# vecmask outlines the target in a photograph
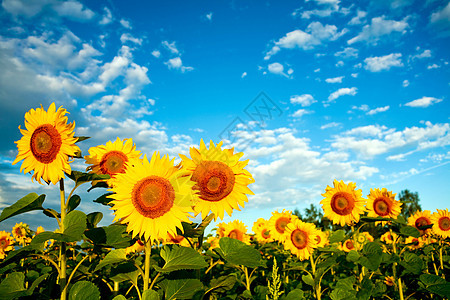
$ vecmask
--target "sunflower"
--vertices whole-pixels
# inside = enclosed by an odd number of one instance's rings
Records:
[[[397,240],[398,235],[394,232],[393,232],[387,231],[389,232],[384,233],[380,238],[381,241],[387,244],[392,244],[393,242],[393,241]]]
[[[189,242],[184,236],[180,235],[174,235],[168,234],[166,238],[163,242],[165,244],[174,244],[186,247],[191,247]]]
[[[267,225],[267,220],[263,218],[258,218],[253,224],[252,231],[255,233],[261,229],[262,228],[267,226],[266,223]]]
[[[41,179],[48,183],[51,182],[55,184],[62,178],[64,178],[64,172],[71,174],[71,169],[69,162],[69,156],[73,157],[80,152],[80,148],[74,144],[78,139],[74,137],[75,122],[67,124],[68,118],[64,115],[68,112],[60,106],[57,111],[54,102],[49,107],[48,112],[42,108],[32,109],[25,114],[25,125],[26,129],[19,129],[23,136],[20,140],[16,142],[19,153],[13,163],[13,165],[24,159],[20,171],[24,170],[24,173],[34,171],[32,178],[41,183]]]
[[[409,248],[414,250],[421,249],[425,243],[425,240],[421,237],[417,238],[409,236],[409,237],[406,238],[405,243]]]
[[[270,231],[273,238],[273,239],[278,241],[283,242],[283,241],[285,237],[284,235],[286,226],[290,223],[295,219],[298,218],[294,215],[292,215],[292,212],[287,210],[286,212],[284,208],[280,214],[278,210],[273,212],[271,218],[269,219],[268,226]]]
[[[432,224],[431,217],[431,213],[428,209],[424,211],[418,211],[413,215],[408,218],[408,223],[409,225],[417,228],[420,232],[421,236],[429,232],[429,229],[420,229],[424,226],[430,225]]]
[[[233,209],[240,210],[239,206],[244,207],[244,203],[248,201],[246,194],[254,194],[247,186],[255,181],[252,176],[244,167],[248,164],[248,160],[242,161],[238,160],[243,156],[242,152],[233,154],[234,148],[221,150],[222,142],[216,145],[210,140],[209,150],[201,139],[200,149],[192,147],[190,150],[191,159],[181,154],[183,168],[189,171],[191,175],[191,179],[196,182],[194,188],[197,192],[198,201],[194,208],[196,214],[201,214],[204,219],[211,211],[214,215],[214,221],[218,218],[223,219],[225,210],[230,217],[232,215]]]
[[[218,223],[217,226],[216,233],[218,236],[220,238],[224,236],[225,224],[224,222],[220,222],[222,223]]]
[[[38,226],[40,227],[37,227],[35,234],[36,235],[37,235],[45,231],[43,227],[42,226]]]
[[[266,243],[274,241],[273,236],[272,238],[271,232],[268,226],[266,225],[267,226],[263,226],[256,228],[254,228],[253,231],[254,231],[256,240],[261,243]]]
[[[370,189],[370,193],[368,196],[368,200],[366,206],[368,213],[367,217],[378,217],[391,218],[396,219],[400,213],[402,204],[400,201],[395,200],[395,195],[397,194],[392,194],[392,191],[388,191],[384,188],[382,189]],[[375,222],[384,225],[388,222],[383,221],[381,222]]]
[[[22,222],[18,223],[16,223],[12,230],[12,234],[15,240],[19,243],[23,245],[26,243],[30,243],[31,241],[29,225]]]
[[[12,242],[12,238],[10,233],[5,231],[0,231],[0,259],[4,259],[7,251],[14,250],[14,248],[11,244]]]
[[[244,223],[239,220],[235,220],[225,224],[224,235],[226,237],[227,237],[239,240],[247,244],[250,244],[250,237],[247,233],[247,228]]]
[[[89,173],[106,174],[112,177],[107,182],[110,187],[113,180],[114,175],[118,173],[125,173],[127,165],[139,163],[138,162],[141,155],[140,151],[135,151],[136,147],[133,143],[132,139],[123,139],[117,138],[115,142],[108,141],[105,145],[100,145],[89,149],[89,155],[85,156],[86,164],[92,164],[86,168],[91,172]],[[93,186],[99,181],[92,182]]]
[[[357,250],[361,250],[365,244],[366,244],[369,242],[373,242],[374,240],[374,238],[367,232],[358,232],[353,236],[355,247]]]
[[[333,224],[339,224],[343,227],[345,224],[350,225],[359,222],[360,216],[365,210],[364,205],[366,201],[362,196],[362,190],[355,190],[356,186],[352,181],[348,185],[341,181],[334,180],[334,188],[327,186],[326,191],[322,196],[326,198],[320,202],[324,211],[324,216],[333,221]]]
[[[437,209],[437,212],[434,212],[431,217],[431,221],[433,225],[432,229],[434,234],[441,236],[442,238],[446,238],[450,237],[450,214],[448,210],[448,209],[443,210]]]
[[[140,239],[138,239],[134,244],[126,248],[126,254],[134,253],[138,252],[137,253],[144,251],[144,245]]]
[[[209,243],[210,245],[209,249],[207,250],[211,250],[219,247],[219,240],[221,239],[214,236],[211,236],[207,238],[206,243]]]
[[[182,222],[190,222],[188,217],[191,212],[194,198],[192,188],[195,183],[190,180],[188,174],[174,165],[174,159],[170,160],[167,155],[161,158],[159,152],[155,152],[149,162],[145,155],[141,163],[128,166],[125,173],[117,173],[112,183],[111,194],[113,207],[110,208],[115,211],[115,221],[119,221],[124,224],[128,224],[127,231],[132,232],[132,236],[144,236],[146,240],[153,240],[165,239],[168,233],[175,235],[178,227],[183,232]]]
[[[285,250],[290,250],[292,254],[296,255],[300,260],[308,259],[318,245],[317,242],[317,231],[315,225],[311,223],[306,223],[297,218],[287,225],[284,234],[286,237],[284,240],[284,246]]]
[[[339,249],[346,252],[350,252],[352,250],[356,250],[355,244],[353,240],[352,239],[348,239],[338,246]]]
[[[395,280],[393,276],[385,276],[385,278],[384,283],[388,286],[394,286],[395,284]]]
[[[317,247],[323,247],[329,244],[329,241],[327,233],[322,231],[323,230],[317,229],[316,228],[316,232],[317,238],[316,236]]]

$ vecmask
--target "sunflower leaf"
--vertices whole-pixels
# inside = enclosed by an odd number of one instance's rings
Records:
[[[261,255],[259,251],[241,241],[227,237],[224,237],[219,240],[219,244],[225,259],[228,262],[237,265],[241,265],[252,268],[255,268],[262,265],[261,260]]]
[[[0,283],[0,291],[1,299],[17,299],[22,296],[24,296],[27,294],[27,290],[24,287],[25,276],[23,273],[19,272],[15,272],[10,274]]]
[[[111,272],[109,276],[110,279],[116,282],[130,281],[131,282],[135,285],[139,284],[137,282],[139,274],[140,274],[138,269],[133,262],[129,261],[126,262],[122,263],[112,268],[111,267]]]
[[[114,194],[112,193],[107,193],[105,194],[104,194],[95,200],[94,201],[94,202],[99,203],[104,205],[113,206],[113,205],[108,203],[114,199],[108,197]]]
[[[78,186],[84,183],[93,181],[98,180],[105,180],[110,178],[110,176],[106,174],[85,173],[84,172],[76,171],[72,171],[70,175],[66,173],[66,175],[75,182],[76,186]]]
[[[100,299],[100,292],[96,285],[93,283],[89,281],[78,281],[70,288],[68,300],[96,300]]]
[[[39,196],[39,195],[35,193],[31,193],[26,196],[20,199],[12,205],[8,207],[4,208],[0,216],[0,222],[1,222],[11,217],[27,212],[35,210],[43,210],[42,204],[44,201],[46,195],[43,194]]]
[[[404,235],[405,236],[411,236],[416,238],[420,237],[420,231],[416,228],[412,226],[402,226],[400,229],[400,234]]]
[[[345,231],[341,229],[332,233],[330,237],[329,242],[330,244],[337,243],[341,242],[345,237]]]
[[[127,260],[126,255],[126,250],[124,249],[116,249],[111,251],[110,251],[100,263],[95,267],[94,272],[99,270],[104,267],[108,265],[123,262]]]
[[[203,285],[201,281],[197,279],[178,279],[176,280],[165,280],[160,283],[160,285],[163,289],[165,293],[165,300],[184,299],[191,299],[195,293],[203,288]]]
[[[102,220],[103,216],[104,215],[100,212],[91,212],[93,213],[89,213],[86,217],[87,217],[87,226],[88,228],[92,228],[96,227],[98,223]]]
[[[84,235],[93,242],[96,246],[105,247],[124,248],[129,247],[132,243],[132,239],[130,235],[126,231],[126,225],[118,224],[112,224],[105,227],[100,227],[89,229],[85,231]]]
[[[83,234],[86,229],[87,225],[87,218],[85,213],[80,211],[75,210],[68,213],[63,222],[64,227],[64,231],[63,234],[69,236],[73,238],[77,241],[81,240]]]
[[[209,265],[205,261],[202,255],[195,250],[194,249],[176,245],[171,248],[167,246],[161,249],[160,256],[164,259],[165,263],[162,268],[155,266],[155,269],[159,272],[169,272],[186,269],[198,269],[205,268]]]
[[[160,297],[158,293],[154,290],[146,290],[142,295],[142,300],[160,300]]]
[[[82,136],[75,136],[73,137],[79,139],[75,142],[77,143],[91,138],[92,137]]]
[[[80,204],[81,200],[80,196],[78,195],[72,195],[68,202],[68,208],[67,206],[68,212],[75,210],[74,209]]]

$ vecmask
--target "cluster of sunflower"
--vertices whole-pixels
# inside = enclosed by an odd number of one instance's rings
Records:
[[[107,185],[112,193],[110,197],[116,220],[127,225],[127,230],[134,236],[142,237],[146,241],[155,242],[170,240],[178,236],[177,229],[183,232],[182,222],[190,222],[190,217],[200,215],[205,218],[210,212],[214,214],[214,219],[223,219],[225,211],[230,216],[235,208],[239,210],[247,200],[246,194],[254,194],[247,186],[255,180],[245,168],[249,160],[239,161],[244,153],[234,153],[234,149],[222,149],[222,142],[215,145],[211,140],[208,148],[201,139],[199,148],[191,147],[189,157],[180,154],[181,162],[177,164],[167,155],[161,156],[159,152],[154,152],[149,160],[146,155],[142,156],[131,139],[117,139],[113,142],[109,141],[105,144],[90,148],[89,155],[84,157],[90,173],[109,175]],[[13,164],[23,160],[21,168],[25,173],[33,172],[32,178],[41,183],[41,179],[48,183],[56,184],[64,177],[64,173],[71,174],[70,157],[80,157],[81,152],[76,143],[78,138],[74,136],[75,123],[67,123],[66,110],[61,107],[57,109],[53,102],[47,112],[43,108],[31,109],[25,116],[25,129],[20,129],[23,136],[16,144],[19,152]]]
[[[11,232],[4,231],[0,231],[0,259],[4,259],[8,251],[14,250],[15,245],[24,247],[30,243],[34,235],[44,232],[43,226],[39,226],[34,233],[29,227],[29,225],[22,222],[16,223]]]

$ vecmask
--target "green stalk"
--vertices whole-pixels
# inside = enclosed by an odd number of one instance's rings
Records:
[[[61,293],[61,300],[67,300],[67,291],[66,286],[67,280],[66,275],[67,277],[66,247],[66,243],[61,241],[60,253],[59,257],[60,273],[59,281]],[[64,226],[64,222],[66,215],[66,204],[65,199],[64,182],[62,178],[60,180],[60,187],[61,209],[61,216],[60,229],[60,233],[63,233],[65,229]]]
[[[400,300],[404,300],[403,289],[401,279],[399,276],[398,281],[398,288],[399,292]],[[393,234],[392,229],[390,229],[390,233],[393,240],[393,244],[392,242],[393,248],[393,253],[396,254],[397,252],[396,243],[396,239],[393,238]],[[397,276],[396,271],[397,263],[393,263],[393,272],[394,280]]]
[[[145,240],[145,253],[144,272],[144,281],[143,290],[144,292],[148,289],[150,277],[151,257],[151,241],[149,238],[146,242]]]
[[[313,287],[316,297],[317,300],[321,300],[321,289],[320,284],[316,286],[315,282],[316,264],[314,261],[312,254],[310,255],[310,259],[312,270],[312,276],[314,281],[314,285]]]

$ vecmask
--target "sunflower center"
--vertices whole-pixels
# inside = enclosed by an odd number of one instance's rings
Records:
[[[200,198],[207,201],[216,202],[221,200],[228,196],[233,190],[235,182],[235,175],[231,168],[224,163],[217,161],[203,161],[197,166],[192,175],[192,180],[196,182],[194,188],[200,191]]]
[[[419,217],[415,222],[415,226],[418,228],[431,224],[431,222],[427,219],[429,218],[423,217]]]
[[[391,213],[390,201],[388,200],[384,197],[380,197],[375,200],[373,204],[373,208],[375,213],[380,216],[384,216],[389,215],[390,211]]]
[[[337,214],[344,216],[350,214],[352,211],[355,205],[355,201],[353,197],[350,193],[344,192],[337,192],[332,196],[331,203],[331,207],[333,211]]]
[[[449,231],[450,229],[450,218],[448,217],[444,217],[440,218],[438,222],[439,226],[439,228],[443,231]]]
[[[262,233],[262,237],[266,239],[270,238],[270,231],[266,229],[263,229]]]
[[[316,240],[317,244],[320,244],[321,240],[321,238],[318,234],[316,237]]]
[[[290,223],[290,219],[286,217],[281,217],[276,220],[275,225],[276,230],[281,234],[283,234],[285,230],[285,227]]]
[[[345,243],[345,247],[350,250],[353,250],[354,249],[354,245],[352,241],[351,240],[347,240]]]
[[[303,249],[307,246],[308,240],[308,234],[302,230],[296,229],[291,233],[291,240],[294,246],[298,249]]]
[[[36,128],[33,133],[30,140],[30,148],[33,155],[39,162],[46,164],[53,162],[57,156],[60,150],[62,143],[61,135],[55,127],[49,124],[45,124]]]
[[[5,240],[7,239],[1,239],[0,242],[0,248],[4,249],[5,248],[10,244]]]
[[[172,208],[175,198],[175,192],[173,187],[167,179],[157,176],[149,176],[136,183],[132,191],[132,203],[138,212],[145,217],[153,219],[157,218],[165,214]]]
[[[228,235],[229,238],[241,240],[242,233],[239,230],[235,229],[231,231]]]
[[[100,168],[103,174],[107,174],[112,175],[118,173],[125,173],[125,164],[128,160],[127,156],[123,153],[119,151],[110,151],[103,156],[100,163]]]
[[[170,240],[174,243],[178,244],[182,242],[184,238],[182,235],[176,235],[174,238],[171,234],[170,236]]]

